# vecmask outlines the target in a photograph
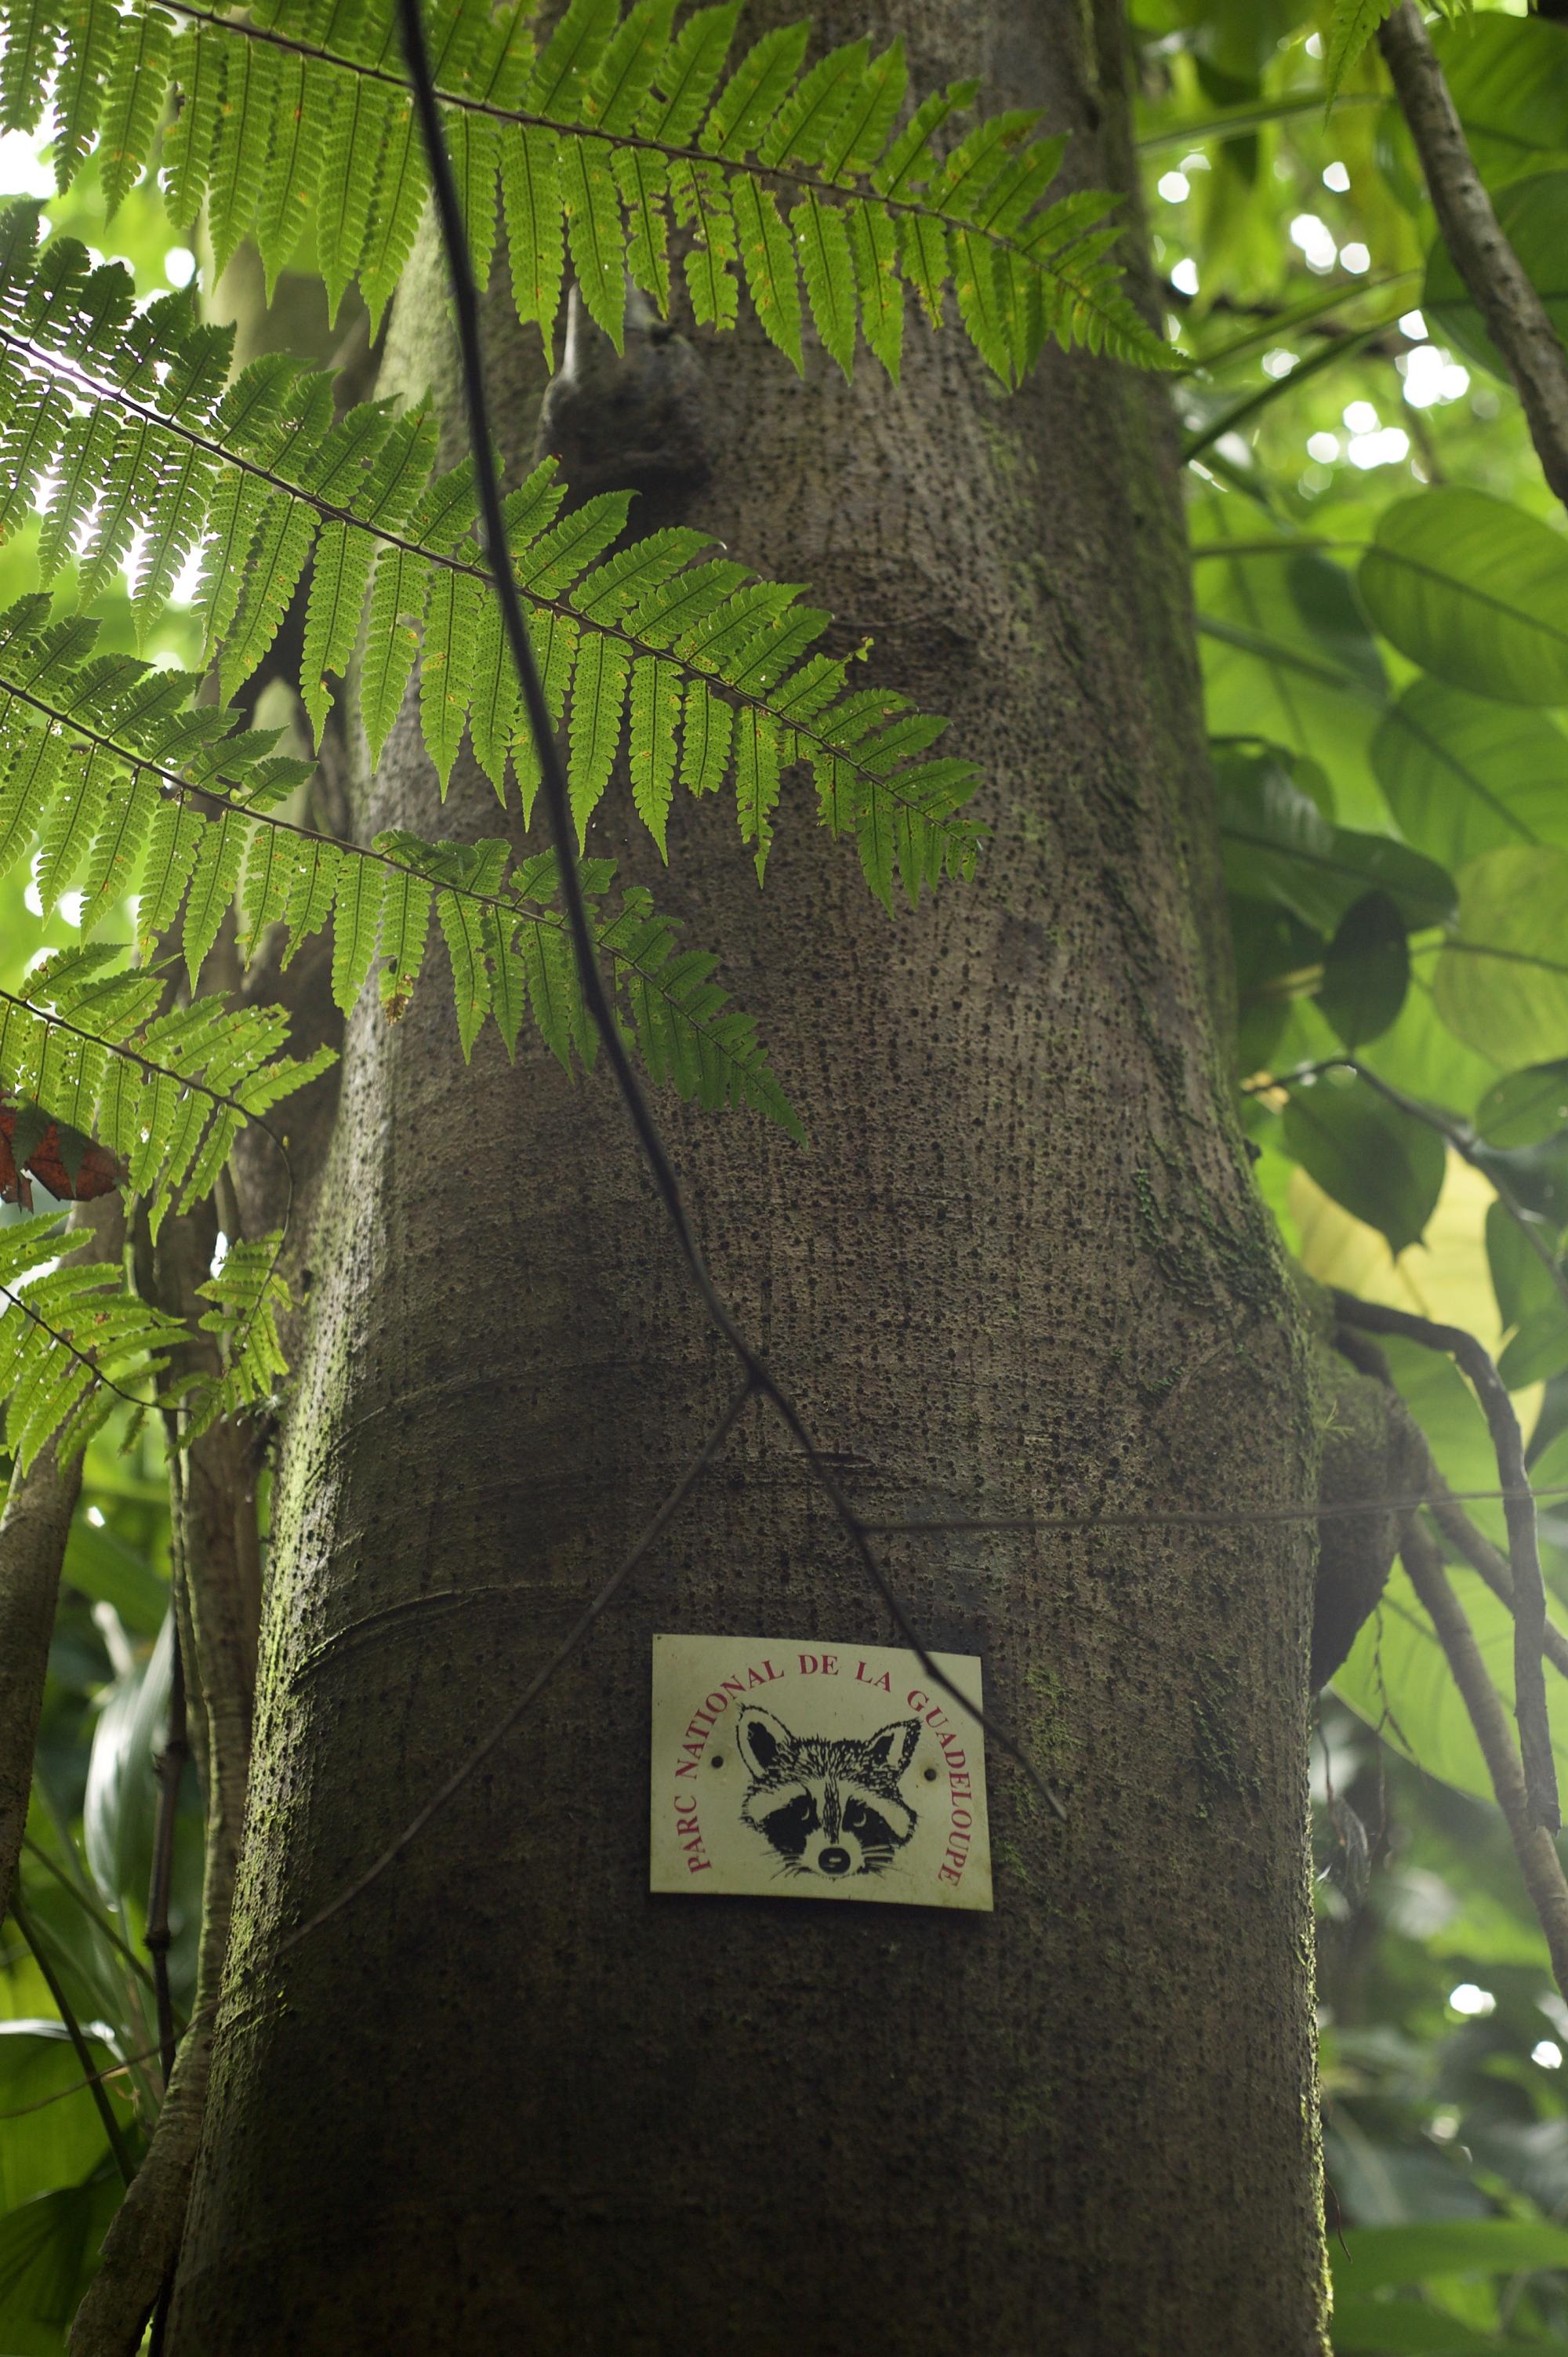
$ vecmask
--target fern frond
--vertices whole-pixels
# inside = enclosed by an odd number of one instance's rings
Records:
[[[29,978],[27,996],[0,991],[0,1088],[97,1143],[123,1166],[132,1189],[146,1199],[154,1237],[172,1209],[188,1210],[209,1192],[241,1128],[325,1070],[334,1059],[329,1049],[298,1060],[285,1053],[288,1024],[281,1008],[236,1005],[220,996],[167,1007],[163,976],[142,968],[102,970],[102,959],[122,953],[97,946],[54,958]]]
[[[535,781],[490,582],[476,538],[478,503],[469,466],[434,475],[435,421],[368,403],[333,423],[331,378],[270,356],[222,386],[228,336],[201,324],[183,300],[132,314],[129,275],[113,267],[94,271],[68,239],[36,251],[37,207],[22,204],[0,212],[0,350],[16,373],[9,436],[52,449],[68,435],[67,469],[49,527],[63,554],[70,517],[96,502],[83,563],[90,587],[106,579],[135,533],[145,544],[132,600],[145,630],[192,547],[207,547],[200,594],[225,694],[232,694],[267,653],[308,564],[311,567],[300,688],[317,733],[357,639],[368,584],[371,616],[361,700],[373,753],[391,729],[421,647],[420,708],[425,742],[445,789],[467,731],[503,803],[509,762],[527,813]],[[800,762],[838,780],[823,813],[879,844],[902,827],[913,847],[905,877],[967,872],[979,833],[956,815],[965,797],[932,798],[924,777],[904,780],[879,744],[838,738],[828,688],[843,686],[847,664],[822,670],[811,651],[831,619],[788,586],[757,582],[693,532],[668,531],[622,548],[629,495],[605,494],[559,517],[562,488],[549,461],[506,502],[512,553],[554,712],[567,722],[577,826],[585,831],[616,769],[629,683],[639,662],[660,657],[662,706],[694,739],[677,755],[676,774],[696,792],[734,781],[743,839],[763,852],[779,778]],[[818,209],[805,283],[826,334],[844,332],[843,221]],[[668,809],[668,741],[632,732],[632,802],[661,845]],[[169,921],[194,853],[177,830],[156,837],[167,857],[154,930]],[[59,371],[89,406],[75,423],[57,402]],[[892,866],[877,854],[865,863],[874,889],[890,899]],[[233,881],[199,877],[209,915]],[[93,463],[68,439],[77,429],[109,456]],[[97,419],[117,410],[124,420],[106,443]],[[74,836],[55,864],[64,889]],[[796,690],[808,680],[819,689],[809,707]]]
[[[130,1389],[157,1375],[184,1332],[178,1321],[143,1303],[126,1288],[117,1265],[66,1265],[89,1240],[86,1232],[69,1232],[57,1214],[38,1214],[0,1228],[0,1389],[6,1394],[5,1442],[23,1470],[50,1441],[63,1463],[79,1454],[120,1399],[143,1399],[144,1393]]]
[[[277,1332],[277,1318],[292,1307],[289,1289],[277,1266],[284,1239],[280,1231],[260,1239],[232,1243],[219,1268],[196,1289],[199,1297],[213,1306],[200,1314],[200,1328],[218,1338],[224,1368],[220,1377],[199,1377],[184,1390],[181,1437],[187,1444],[199,1437],[217,1418],[264,1404],[273,1397],[288,1367]]]
[[[51,894],[84,872],[97,914],[140,884],[137,931],[147,947],[185,911],[180,945],[193,978],[228,907],[239,900],[242,939],[252,953],[264,929],[281,922],[296,943],[332,920],[334,995],[347,1011],[381,955],[382,1005],[401,1015],[419,973],[433,908],[447,942],[465,1051],[492,1013],[511,1050],[526,998],[553,1048],[592,1059],[593,1035],[580,999],[551,857],[510,869],[510,847],[500,838],[468,846],[392,834],[366,847],[324,837],[277,812],[305,766],[269,752],[265,736],[234,734],[234,714],[188,704],[196,678],[93,654],[94,625],[52,620],[48,597],[32,597],[0,617],[0,860],[15,864],[41,835],[49,848]],[[25,998],[0,995],[0,1085],[88,1133],[126,1163],[131,1187],[150,1199],[153,1227],[209,1189],[242,1125],[319,1072],[331,1058],[289,1059],[278,1012],[208,996],[168,1009],[161,973],[103,968],[118,953],[87,942],[38,970]],[[704,996],[606,916],[600,937],[618,989],[637,992],[634,1031],[654,1077],[683,1087],[692,1069],[704,1104],[750,1104],[798,1129],[749,1021],[727,1010],[704,977]],[[604,683],[591,713],[600,767],[620,736],[623,706]],[[668,716],[678,689],[678,666],[661,662],[650,686]],[[89,768],[105,780],[91,826],[81,822],[81,780]],[[588,859],[580,869],[597,898],[609,890],[613,864]],[[674,753],[667,734],[655,759],[667,789]],[[655,726],[633,695],[632,734]],[[630,659],[607,636],[607,672]],[[658,1045],[668,1037],[685,1043],[682,1062]]]
[[[922,102],[897,132],[908,78],[900,42],[874,59],[860,41],[806,64],[807,25],[768,31],[725,73],[739,13],[733,6],[698,8],[676,31],[669,0],[574,0],[537,59],[526,7],[496,18],[476,0],[432,0],[431,51],[463,209],[482,278],[503,197],[517,309],[552,345],[567,250],[590,313],[618,344],[628,283],[667,308],[669,221],[693,233],[684,268],[698,321],[724,328],[736,317],[739,264],[761,322],[793,359],[792,266],[798,260],[823,347],[848,373],[858,332],[890,372],[899,364],[887,285],[903,276],[935,319],[950,264],[965,331],[1003,381],[1015,383],[1050,334],[1153,368],[1174,357],[1114,283],[1038,240],[1039,205],[1061,159],[1061,142],[1036,136],[1035,117],[1004,112],[950,146],[951,119],[974,105],[979,85],[961,82]],[[181,0],[137,0],[121,16],[110,0],[63,0],[58,23],[45,0],[0,0],[0,113],[28,129],[40,119],[49,71],[57,75],[57,170],[65,186],[96,142],[113,199],[136,173],[171,84],[181,99],[165,182],[171,210],[183,231],[205,197],[220,269],[244,237],[255,239],[273,284],[309,227],[333,308],[356,278],[378,321],[409,251],[427,186],[395,33],[395,0],[359,0],[354,8],[224,12]],[[1342,0],[1344,66],[1383,0]],[[38,77],[26,90],[10,66],[13,47]]]

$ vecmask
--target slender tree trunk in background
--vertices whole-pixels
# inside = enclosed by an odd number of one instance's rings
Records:
[[[916,2341],[929,2357],[1294,2357],[1323,2344],[1304,1763],[1311,1541],[1301,1524],[896,1544],[890,1561],[931,1644],[984,1655],[989,1695],[1068,1797],[1059,1826],[993,1750],[994,1916],[646,1894],[649,1640],[656,1630],[893,1641],[822,1501],[777,1427],[756,1409],[652,1559],[508,1746],[368,1893],[286,1953],[276,1943],[354,1878],[507,1706],[678,1476],[734,1380],[686,1286],[618,1107],[602,1076],[572,1086],[526,1037],[514,1071],[489,1035],[465,1070],[442,974],[430,973],[397,1027],[366,1005],[352,1021],[304,1359],[278,1497],[252,1788],[225,2023],[169,2336],[176,2357],[519,2351],[603,2357],[889,2357]],[[752,330],[700,346],[715,466],[689,514],[773,576],[811,582],[882,678],[954,715],[954,743],[985,764],[993,836],[976,883],[888,922],[795,789],[760,898],[725,809],[685,807],[660,892],[758,1015],[813,1141],[805,1154],[748,1120],[664,1112],[719,1277],[870,1517],[1269,1507],[1311,1496],[1314,1443],[1301,1343],[1230,1119],[1206,976],[1215,869],[1165,396],[1118,369],[1052,354],[1016,399],[912,322],[901,389],[865,365],[846,391],[815,352],[802,385]],[[1118,11],[1110,0],[906,0],[832,10],[823,38],[905,31],[918,86],[983,72],[990,103],[1043,103],[1085,182],[1128,170]],[[410,713],[361,818],[475,836],[504,824],[484,781],[461,769],[442,820]],[[395,326],[395,382],[453,393],[441,296],[427,252]],[[500,300],[489,326],[512,457],[527,459],[540,372]],[[622,800],[589,847],[622,852]]]

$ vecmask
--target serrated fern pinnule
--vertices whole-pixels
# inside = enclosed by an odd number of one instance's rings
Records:
[[[860,40],[806,65],[807,25],[767,32],[732,62],[739,5],[702,6],[676,26],[670,0],[574,0],[539,51],[530,10],[478,0],[430,0],[427,35],[468,236],[483,279],[503,211],[517,309],[552,345],[567,257],[593,317],[619,343],[628,285],[669,307],[669,230],[688,232],[682,271],[699,324],[732,326],[743,279],[766,332],[800,367],[801,289],[823,346],[847,373],[859,333],[882,366],[898,371],[906,283],[935,320],[950,279],[965,332],[997,376],[1015,384],[1051,338],[1155,367],[1171,356],[1127,296],[1095,224],[1114,199],[1046,201],[1065,143],[1037,136],[1035,114],[1002,113],[951,144],[951,120],[974,106],[979,84],[960,81],[919,102],[900,130],[908,81],[901,38],[876,56]],[[334,305],[355,280],[378,319],[406,263],[429,185],[395,30],[395,0],[330,9],[309,0],[266,0],[242,16],[176,0],[82,1],[58,14],[40,0],[3,0],[0,113],[10,127],[34,128],[54,76],[57,171],[64,187],[96,145],[113,200],[145,166],[171,87],[179,105],[165,154],[165,194],[182,229],[205,207],[220,269],[246,237],[256,241],[272,283],[308,234]]]
[[[94,268],[73,240],[37,245],[38,207],[24,201],[0,210],[0,460],[9,454],[19,482],[57,475],[42,533],[46,574],[76,550],[88,589],[100,587],[138,534],[143,551],[131,595],[140,628],[151,624],[192,550],[203,552],[198,599],[224,694],[232,696],[265,657],[309,566],[300,692],[318,732],[370,608],[359,704],[373,757],[379,757],[417,662],[423,734],[445,789],[465,736],[504,803],[510,769],[528,815],[536,777],[489,576],[476,540],[478,500],[469,466],[435,474],[434,418],[370,402],[334,416],[331,377],[270,354],[225,382],[231,332],[203,324],[182,296],[134,311],[130,276],[115,264]],[[663,850],[671,745],[678,779],[697,794],[733,783],[740,830],[762,870],[781,778],[799,765],[812,772],[826,823],[856,837],[868,882],[887,903],[897,872],[909,893],[970,869],[982,830],[959,815],[979,779],[970,764],[892,759],[908,739],[908,706],[897,694],[844,694],[850,660],[811,653],[831,619],[793,587],[758,581],[693,530],[671,529],[624,547],[630,495],[609,492],[563,513],[564,487],[548,460],[505,503],[512,556],[553,711],[567,723],[576,820],[585,832],[624,751],[629,755],[633,802]],[[647,716],[655,694],[661,721],[656,747]]]
[[[127,1289],[117,1265],[70,1265],[88,1239],[86,1232],[68,1232],[59,1215],[44,1212],[0,1227],[0,1394],[5,1397],[5,1443],[23,1470],[51,1440],[62,1463],[80,1453],[119,1403],[151,1404],[142,1391],[130,1388],[155,1379],[185,1333],[180,1322],[146,1305]]]
[[[209,1192],[239,1133],[335,1060],[326,1048],[303,1060],[285,1054],[288,1020],[280,1007],[245,1006],[216,995],[171,1005],[163,970],[124,964],[124,946],[94,943],[58,953],[29,976],[26,996],[0,991],[0,1092],[37,1106],[80,1135],[90,1137],[121,1164],[125,1186],[146,1200],[153,1239],[171,1210],[188,1210]]]
[[[399,1016],[419,974],[433,909],[448,942],[465,1053],[490,1014],[512,1049],[525,1005],[553,1049],[591,1052],[551,856],[517,862],[500,838],[468,846],[392,833],[369,847],[324,836],[277,807],[306,775],[306,765],[273,753],[267,734],[238,730],[233,711],[191,704],[196,677],[94,653],[95,624],[53,619],[49,597],[38,592],[0,616],[0,873],[37,848],[51,897],[79,888],[84,932],[134,892],[144,953],[180,920],[180,950],[192,983],[229,908],[237,908],[241,946],[252,952],[274,924],[297,941],[333,921],[332,993],[347,1012],[380,957],[381,1003]],[[154,1017],[166,994],[161,975],[144,967],[103,977],[101,945],[91,942],[43,971],[53,997],[35,977],[27,1001],[0,1002],[0,1081],[126,1157],[134,1187],[156,1193],[156,1216],[209,1189],[242,1123],[322,1067],[278,1059],[271,1010],[230,1010],[209,998]],[[705,973],[702,990],[668,953],[673,929],[647,911],[634,940],[621,924],[630,896],[600,917],[600,942],[650,1072],[711,1106],[747,1104],[801,1135],[749,1018],[727,1008]],[[613,862],[585,860],[582,871],[601,903],[614,877]],[[85,775],[102,780],[89,824],[81,818]],[[220,1062],[192,1061],[192,1041]]]

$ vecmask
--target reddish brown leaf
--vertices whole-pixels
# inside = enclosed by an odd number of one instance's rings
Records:
[[[31,1209],[30,1175],[58,1199],[83,1200],[94,1199],[124,1184],[128,1174],[124,1166],[107,1151],[67,1126],[49,1121],[34,1107],[17,1107],[0,1099],[0,1200],[18,1201],[24,1209]],[[20,1171],[13,1150],[20,1124],[23,1151]]]

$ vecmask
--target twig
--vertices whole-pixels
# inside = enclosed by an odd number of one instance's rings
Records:
[[[1413,1588],[1431,1619],[1481,1748],[1499,1807],[1506,1817],[1528,1891],[1545,1936],[1558,1987],[1568,1996],[1568,1888],[1551,1833],[1542,1826],[1532,1807],[1520,1758],[1510,1738],[1504,1706],[1488,1675],[1472,1629],[1448,1579],[1436,1542],[1412,1520],[1406,1523],[1401,1552]]]
[[[1434,1522],[1451,1547],[1471,1566],[1492,1593],[1512,1612],[1515,1592],[1509,1563],[1464,1511],[1458,1501],[1460,1493],[1450,1491],[1439,1478],[1428,1504]],[[1568,1679],[1568,1636],[1548,1617],[1543,1635],[1543,1656],[1560,1674]]]
[[[1568,360],[1542,301],[1501,228],[1489,196],[1477,170],[1455,107],[1417,9],[1410,0],[1400,0],[1378,34],[1380,48],[1415,146],[1446,248],[1515,385],[1545,478],[1561,501],[1568,506]]]
[[[13,1894],[10,1910],[32,1954],[86,2076],[113,2158],[127,2188],[136,2174],[119,2122],[115,2118],[102,2081],[108,2074],[95,2073],[88,2043],[44,1946],[18,1897]]]
[[[173,2074],[176,2054],[176,2033],[169,1984],[168,1953],[170,1943],[169,1906],[179,1788],[189,1752],[183,1652],[177,1616],[171,1623],[171,1678],[166,1740],[155,1761],[158,1792],[145,1943],[151,1958],[165,2092]]]
[[[485,545],[503,625],[533,738],[583,999],[648,1164],[692,1283],[711,1321],[746,1372],[747,1385],[769,1401],[829,1500],[865,1573],[923,1670],[1015,1760],[1058,1818],[1066,1809],[1011,1735],[961,1691],[932,1660],[869,1543],[865,1528],[807,1431],[799,1411],[741,1329],[705,1266],[671,1159],[605,993],[578,870],[567,780],[508,554],[496,446],[489,414],[478,287],[442,123],[418,0],[398,0],[402,38],[428,163],[454,301],[469,434]]]
[[[1472,1384],[1485,1413],[1508,1496],[1504,1501],[1513,1585],[1515,1706],[1532,1821],[1554,1833],[1562,1824],[1541,1656],[1546,1631],[1546,1598],[1540,1560],[1534,1499],[1529,1486],[1520,1430],[1509,1394],[1489,1355],[1469,1332],[1333,1290],[1335,1312],[1344,1324],[1367,1331],[1397,1336],[1452,1355]]]
[[[1384,1353],[1367,1337],[1342,1327],[1336,1331],[1334,1346],[1362,1372],[1383,1384],[1389,1395],[1389,1414],[1399,1419],[1427,1475],[1420,1503],[1427,1508],[1450,1545],[1467,1561],[1511,1616],[1514,1611],[1515,1586],[1509,1564],[1464,1512],[1460,1501],[1503,1494],[1452,1491],[1437,1467],[1424,1432],[1397,1389]],[[1568,1679],[1568,1637],[1549,1616],[1544,1622],[1542,1652],[1559,1674]],[[1412,1501],[1389,1500],[1387,1510],[1406,1512],[1415,1510]],[[1552,1488],[1534,1491],[1535,1498],[1555,1494]]]

